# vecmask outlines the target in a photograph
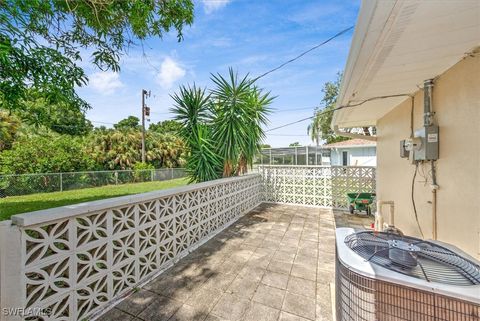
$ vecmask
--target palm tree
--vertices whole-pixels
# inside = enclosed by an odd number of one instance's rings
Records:
[[[146,141],[147,152],[146,157],[147,162],[151,164],[156,168],[163,167],[179,167],[184,165],[186,153],[187,150],[184,141],[180,138],[171,134],[163,134],[155,132],[147,132]]]
[[[315,110],[314,115],[312,122],[308,125],[307,130],[307,131],[310,136],[312,141],[315,141],[317,146],[319,145],[320,138],[322,137],[322,132],[321,130],[323,119],[321,116],[321,112],[317,110]]]

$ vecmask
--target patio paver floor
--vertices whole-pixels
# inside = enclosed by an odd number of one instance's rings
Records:
[[[307,321],[332,320],[330,284],[334,282],[334,218],[331,210],[292,205],[262,204],[180,261],[174,266],[131,295],[98,319],[102,321],[117,321],[121,320],[152,321],[176,320],[209,321],[222,320],[237,321],[271,321],[284,320]]]

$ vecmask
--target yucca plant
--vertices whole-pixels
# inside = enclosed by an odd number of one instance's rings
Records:
[[[222,161],[221,157],[217,153],[215,149],[215,145],[212,140],[211,127],[204,125],[199,125],[197,128],[197,135],[195,135],[189,140],[190,144],[190,154],[187,160],[186,169],[189,174],[191,182],[202,182],[216,179],[221,177]]]
[[[180,131],[190,150],[190,155],[187,160],[187,167],[192,181],[204,181],[214,179],[222,176],[226,177],[246,173],[248,166],[252,164],[254,155],[259,151],[260,143],[265,136],[262,126],[267,123],[267,117],[270,112],[269,106],[274,98],[254,85],[254,81],[247,76],[240,78],[230,67],[228,77],[212,74],[211,79],[214,84],[214,88],[208,96],[205,91],[194,87],[180,87],[179,93],[172,96],[176,104],[171,111],[176,115],[175,120],[179,121],[184,128]]]
[[[175,119],[182,125],[181,134],[185,139],[193,135],[197,135],[197,130],[199,125],[203,125],[208,123],[211,121],[210,102],[210,96],[206,93],[205,89],[197,88],[194,83],[193,87],[187,86],[180,86],[178,95],[176,92],[173,96],[171,96],[175,103],[174,107],[169,110],[176,115]]]
[[[183,125],[180,134],[191,152],[187,158],[186,169],[191,182],[202,182],[219,178],[222,163],[220,157],[217,153],[212,139],[210,101],[210,97],[204,90],[194,86],[190,87],[181,86],[179,93],[175,93],[172,97],[175,103],[174,107],[170,110],[176,115],[175,119]]]
[[[236,172],[239,158],[242,152],[248,147],[247,142],[247,137],[250,133],[251,129],[249,126],[250,107],[247,103],[250,92],[250,87],[251,81],[247,78],[248,75],[241,79],[230,68],[228,79],[218,74],[211,77],[216,87],[212,90],[213,111],[214,115],[213,122],[213,136],[216,143],[218,152],[223,160],[223,176],[226,177],[230,176]]]
[[[255,86],[251,88],[247,103],[249,107],[249,112],[251,113],[248,126],[250,130],[249,135],[245,137],[247,146],[240,155],[238,172],[242,174],[246,172],[248,165],[252,166],[254,157],[259,153],[261,148],[260,144],[265,138],[265,134],[261,126],[268,124],[268,120],[267,116],[271,113],[271,109],[269,106],[275,97],[271,97],[269,92],[265,93],[257,87]]]
[[[247,75],[241,79],[230,67],[227,79],[219,74],[211,76],[211,78],[216,87],[212,90],[213,112],[213,134],[215,142],[217,142],[218,152],[224,161],[223,172],[224,177],[246,173],[248,165],[252,164],[254,155],[259,151],[259,145],[265,136],[262,126],[267,123],[267,116],[270,112],[269,106],[274,98],[270,96],[270,92],[262,93],[262,90],[255,86],[253,81]]]

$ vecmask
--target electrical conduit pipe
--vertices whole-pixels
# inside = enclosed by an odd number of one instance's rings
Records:
[[[375,216],[375,231],[382,231],[386,229],[387,228],[393,228],[394,226],[394,201],[386,201],[378,200],[377,203],[377,212]],[[389,222],[389,224],[384,224],[384,218],[382,212],[382,206],[384,206],[385,205],[389,205],[390,209]]]

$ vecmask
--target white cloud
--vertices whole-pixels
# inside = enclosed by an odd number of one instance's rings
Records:
[[[179,80],[185,76],[186,72],[175,60],[167,56],[161,64],[159,73],[157,76],[157,81],[163,89],[167,89],[171,88],[174,83]]]
[[[115,92],[119,88],[124,86],[120,79],[120,75],[118,73],[109,71],[110,72],[98,72],[94,73],[89,76],[89,87],[96,91],[100,93],[107,94],[111,94]]]
[[[230,1],[231,0],[202,0],[204,7],[205,12],[208,14],[220,9],[226,6]]]
[[[231,47],[232,43],[231,39],[227,37],[220,37],[218,38],[212,39],[209,44],[215,47],[224,48]]]

